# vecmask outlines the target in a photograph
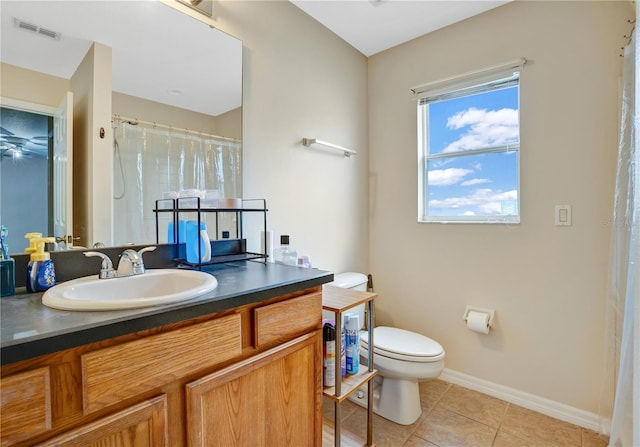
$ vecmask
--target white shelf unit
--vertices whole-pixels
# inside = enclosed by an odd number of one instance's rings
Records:
[[[335,373],[336,381],[334,387],[323,387],[323,395],[334,402],[334,446],[339,447],[341,443],[341,413],[340,404],[354,392],[367,383],[378,373],[373,367],[373,349],[368,349],[368,365],[360,365],[359,372],[342,378],[340,356],[342,345],[340,333],[340,325],[342,321],[342,315],[349,310],[359,305],[367,305],[367,326],[369,338],[369,347],[373,347],[373,306],[378,294],[333,286],[325,285],[323,289],[322,305],[323,309],[334,313],[336,324],[336,369]],[[373,439],[373,386],[368,386],[367,421],[367,437],[365,446],[374,446]]]

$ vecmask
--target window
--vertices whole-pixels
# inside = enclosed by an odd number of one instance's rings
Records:
[[[519,156],[520,140],[519,117],[519,76],[522,63],[486,70],[479,74],[469,75],[425,85],[415,90],[418,95],[418,145],[420,165],[419,180],[419,222],[519,223]]]

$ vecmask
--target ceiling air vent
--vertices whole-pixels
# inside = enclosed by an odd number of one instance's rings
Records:
[[[61,33],[31,23],[14,17],[14,25],[19,28],[47,37],[57,40],[59,40],[61,36]]]

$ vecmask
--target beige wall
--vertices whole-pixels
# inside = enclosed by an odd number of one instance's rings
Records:
[[[368,174],[367,61],[365,57],[287,1],[216,1],[216,22],[221,29],[243,40],[243,190],[245,198],[265,198],[269,209],[268,224],[278,239],[279,234],[290,234],[292,244],[300,252],[310,255],[315,266],[328,270],[343,271],[347,270],[366,271],[368,256],[367,178]],[[301,145],[301,137],[313,137],[358,150],[358,156],[347,158],[341,153],[319,149],[310,150]]]
[[[618,85],[621,68],[620,47],[625,44],[626,20],[632,16],[627,2],[542,2],[516,1],[369,58],[369,125],[371,186],[370,265],[379,297],[376,304],[378,324],[391,324],[422,333],[439,341],[447,351],[446,368],[597,414],[603,364],[603,321],[616,154]],[[521,77],[521,225],[417,224],[416,103],[408,89],[413,86],[500,63],[522,56],[528,60]],[[496,309],[495,329],[487,337],[467,330],[461,318],[467,304]],[[554,205],[573,205],[573,226],[554,226]]]
[[[112,169],[104,169],[113,165],[113,134],[111,124],[112,99],[111,48],[95,42],[83,59],[70,81],[71,89],[74,93],[74,156],[73,205],[74,237],[80,237],[79,246],[91,246],[98,241],[111,246],[113,239],[112,230],[112,210],[113,206]],[[100,137],[100,129],[104,129],[104,136]]]
[[[192,111],[116,92],[112,92],[112,113],[123,117],[136,119],[171,126],[175,128],[180,128],[232,138],[241,139],[241,123],[242,109],[238,108],[215,117]]]
[[[0,63],[0,96],[51,107],[57,107],[69,89],[69,80],[40,73],[4,63]]]

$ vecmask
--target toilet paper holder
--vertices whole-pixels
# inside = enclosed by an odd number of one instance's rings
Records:
[[[489,319],[488,323],[489,327],[492,327],[492,325],[495,315],[495,310],[493,309],[489,309],[472,306],[467,306],[464,313],[463,318],[466,324],[468,318],[469,312],[473,311],[483,313],[489,314]]]

